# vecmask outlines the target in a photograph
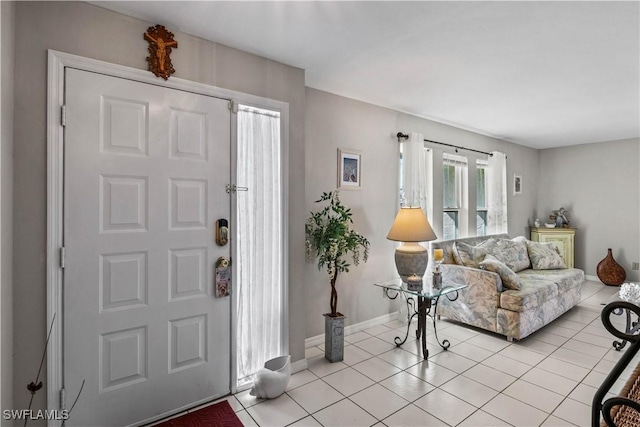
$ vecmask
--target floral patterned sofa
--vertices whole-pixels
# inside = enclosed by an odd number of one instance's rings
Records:
[[[584,280],[584,271],[575,268],[567,269],[553,244],[532,242],[521,236],[511,240],[506,234],[458,239],[430,243],[430,254],[436,249],[443,249],[444,256],[440,269],[444,279],[457,283],[466,283],[468,287],[459,292],[459,297],[454,302],[442,297],[438,305],[438,315],[447,318],[504,335],[510,340],[524,338],[552,321],[576,305],[581,300],[581,287]],[[431,261],[428,272],[434,268]]]

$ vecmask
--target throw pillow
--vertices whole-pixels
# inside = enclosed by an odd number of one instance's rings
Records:
[[[454,259],[457,264],[469,267],[478,268],[478,264],[484,259],[486,255],[492,253],[497,247],[496,239],[490,238],[476,246],[473,246],[463,242],[457,241],[454,243],[453,252]]]
[[[520,277],[506,265],[492,255],[487,255],[483,261],[479,263],[479,267],[485,270],[497,273],[501,278],[504,287],[513,290],[521,290],[521,284]]]
[[[553,244],[548,242],[544,243],[535,242],[531,241],[527,241],[526,243],[533,270],[563,269],[567,268],[562,258],[558,253],[557,250]]]
[[[508,266],[513,272],[518,272],[530,268],[531,264],[526,243],[526,239],[524,236],[520,236],[513,239],[500,239],[496,242],[500,253],[494,254],[497,258]]]

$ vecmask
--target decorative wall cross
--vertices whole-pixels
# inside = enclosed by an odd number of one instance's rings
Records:
[[[149,70],[156,76],[167,80],[175,71],[172,64],[170,56],[172,48],[178,48],[178,42],[173,39],[174,34],[166,30],[164,26],[160,25],[153,27],[149,27],[143,38],[149,42],[148,50],[150,54],[146,59],[149,65]]]

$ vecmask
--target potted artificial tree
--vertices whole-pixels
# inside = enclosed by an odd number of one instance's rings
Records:
[[[312,212],[305,225],[307,260],[318,258],[318,269],[326,268],[331,286],[330,308],[331,312],[325,314],[325,357],[332,362],[343,361],[344,333],[344,320],[345,316],[337,311],[338,294],[336,288],[336,283],[339,273],[349,272],[350,265],[347,259],[352,260],[355,265],[359,264],[362,250],[362,259],[366,262],[368,258],[369,242],[366,238],[351,228],[353,222],[351,210],[343,205],[339,198],[338,189],[324,194],[315,203],[328,203],[324,208],[316,212]]]

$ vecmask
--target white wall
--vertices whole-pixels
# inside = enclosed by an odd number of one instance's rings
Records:
[[[26,408],[30,397],[25,387],[35,376],[43,353],[47,330],[46,313],[46,112],[47,48],[146,70],[147,42],[141,37],[148,27],[157,24],[146,22],[81,2],[17,2],[16,7],[15,141],[14,180],[14,295],[14,335],[14,379],[15,407]],[[304,117],[305,111],[304,71],[185,34],[170,28],[179,44],[172,55],[177,77],[290,103],[289,153],[289,275],[290,351],[294,360],[304,358],[305,316],[304,292],[302,287],[304,259],[304,180]],[[34,409],[45,407],[45,392],[39,392],[35,398]]]
[[[596,275],[596,265],[607,255],[607,249],[611,248],[615,259],[626,271],[628,280],[640,280],[640,272],[631,270],[631,263],[640,261],[640,197],[638,187],[640,180],[639,166],[640,150],[640,139],[623,140],[541,150],[540,155],[540,194],[537,213],[541,220],[547,220],[552,209],[557,209],[562,206],[569,210],[569,218],[573,226],[577,227],[575,251],[575,267],[585,270],[586,275]]]
[[[528,222],[535,213],[538,194],[538,151],[431,121],[314,89],[306,88],[306,211],[317,210],[313,202],[324,192],[335,188],[337,184],[337,148],[348,148],[362,151],[362,190],[341,191],[341,200],[354,211],[354,228],[364,234],[371,242],[371,255],[368,263],[355,268],[338,278],[338,309],[347,316],[346,325],[354,324],[386,314],[396,309],[383,297],[381,291],[371,285],[376,281],[394,278],[397,274],[393,257],[395,243],[387,240],[386,236],[396,214],[398,179],[398,142],[395,136],[398,131],[422,133],[425,138],[486,151],[501,151],[508,155],[508,177],[516,173],[523,176],[523,195],[513,197],[509,182],[509,231],[512,236],[528,234]],[[322,314],[329,311],[330,286],[325,272],[317,269],[316,263],[307,263],[305,270],[305,288],[307,304],[307,336],[312,337],[324,332]]]
[[[0,409],[13,409],[13,345],[12,264],[13,242],[12,238],[13,162],[13,104],[14,52],[14,37],[15,3],[4,1],[0,3],[0,23],[1,33],[0,82],[1,88],[0,111],[0,192],[1,196],[0,219]]]

